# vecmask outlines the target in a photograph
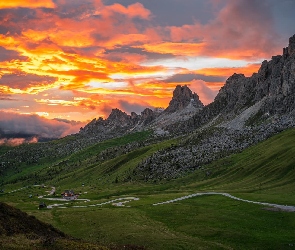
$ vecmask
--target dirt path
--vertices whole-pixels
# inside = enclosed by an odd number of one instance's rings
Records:
[[[228,193],[214,192],[204,192],[202,193],[197,193],[181,197],[175,199],[157,203],[153,204],[154,206],[167,204],[177,202],[198,196],[209,195],[220,195],[225,196],[232,199],[244,202],[261,205],[268,207],[271,207],[279,211],[295,212],[295,206],[282,205],[278,204],[262,202],[248,200],[239,198],[232,195]],[[75,208],[84,207],[91,207],[100,206],[104,205],[111,204],[115,206],[125,206],[125,203],[128,203],[132,201],[136,201],[140,199],[139,198],[131,197],[123,197],[121,198],[120,198],[101,203],[89,205],[79,206],[70,206],[73,207],[77,207]],[[44,198],[44,196],[53,195],[56,191],[55,187],[51,187],[51,191],[48,191],[49,195],[40,196],[37,198],[41,198],[49,200],[65,201],[69,201],[64,199],[58,198]],[[49,205],[48,208],[58,207],[63,208],[68,208],[63,206],[70,204],[68,203],[64,203],[62,204],[57,204]],[[24,189],[29,187],[23,187],[9,192],[7,193],[12,193],[23,190]],[[83,202],[90,202],[90,200],[86,199],[77,199]],[[42,185],[33,185],[36,187]]]
[[[227,193],[210,192],[206,192],[204,193],[197,193],[185,196],[171,200],[170,200],[163,202],[153,204],[154,206],[158,205],[162,205],[180,201],[198,196],[209,195],[220,195],[225,196],[232,199],[244,202],[250,203],[267,206],[269,207],[273,207],[279,210],[290,212],[295,212],[295,206],[291,206],[275,204],[271,203],[260,202],[243,199],[236,197]]]
[[[109,204],[111,204],[114,206],[118,206],[122,207],[126,205],[125,204],[130,202],[139,200],[139,198],[131,197],[123,197],[121,198],[120,198],[104,202],[96,204],[86,205],[76,205],[72,206],[72,205],[67,207],[64,205],[69,205],[70,203],[54,204],[46,207],[50,209],[55,207],[64,208],[85,208],[90,207],[101,206]],[[68,200],[57,198],[44,198],[48,200],[69,201]],[[78,199],[74,201],[79,201],[90,202],[90,200],[86,199]]]

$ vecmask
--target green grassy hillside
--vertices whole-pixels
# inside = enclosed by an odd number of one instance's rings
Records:
[[[7,169],[2,170],[0,177],[0,183],[17,185],[17,183],[29,185],[37,183],[42,183],[57,177],[64,178],[68,173],[76,170],[85,168],[94,163],[98,163],[97,157],[103,152],[109,150],[111,151],[108,157],[112,158],[116,156],[117,151],[124,150],[125,145],[136,144],[136,143],[140,144],[147,140],[150,136],[151,132],[147,131],[143,131],[123,136],[124,137],[107,140],[81,150],[67,157],[49,157],[45,155],[44,157],[39,159],[37,163],[31,163],[29,166],[24,162],[20,164],[16,167],[13,165]],[[26,152],[30,152],[32,146],[43,148],[43,143],[36,145],[21,145],[21,147],[15,149],[22,153],[25,158]],[[67,137],[59,140],[49,142],[45,145],[50,148],[48,145],[53,145],[57,149],[66,143],[70,139]],[[11,162],[17,159],[7,159]],[[3,148],[3,151],[7,151],[7,148]]]
[[[65,162],[56,165],[61,169],[73,166],[72,171],[64,170],[50,178],[44,178],[45,187],[24,184],[22,189],[11,193],[7,192],[20,187],[20,182],[16,186],[6,185],[5,193],[0,195],[0,199],[23,210],[45,222],[51,223],[55,227],[72,236],[103,245],[118,244],[132,244],[152,249],[295,249],[295,212],[287,212],[279,207],[245,202],[250,201],[295,206],[295,129],[290,129],[244,151],[209,164],[182,178],[154,183],[141,182],[133,178],[132,171],[138,163],[158,150],[172,145],[175,140],[161,142],[133,147],[116,156],[115,152],[121,147],[112,152],[111,146],[101,149],[103,144],[94,146],[74,155]],[[71,189],[80,194],[79,198],[88,200],[64,201],[49,200],[45,198],[60,198],[60,193],[65,189]],[[174,199],[193,194],[206,192],[227,193],[244,200],[236,200],[218,194],[202,195],[180,200]],[[37,210],[40,201],[44,201],[48,205],[54,205],[51,209]],[[48,196],[51,186],[55,186],[57,196]],[[42,168],[38,173],[39,177],[46,176],[48,169]],[[175,202],[155,205],[170,200]],[[100,154],[106,148],[111,151]],[[105,157],[110,153],[113,157]],[[101,156],[107,158],[101,161]]]
[[[67,249],[71,248],[78,249],[88,249],[107,250],[108,248],[101,246],[75,240],[56,229],[52,226],[38,220],[33,216],[29,216],[29,215],[23,212],[4,203],[0,202],[0,249],[29,249],[27,250],[35,249]]]
[[[205,167],[203,171],[210,172],[209,178],[195,184],[191,178],[187,181],[192,183],[189,187],[207,190],[218,190],[230,192],[246,193],[250,194],[253,193],[262,197],[264,196],[269,201],[280,201],[284,203],[290,203],[295,205],[295,191],[294,187],[295,175],[295,129],[290,129],[275,136],[261,143],[242,152],[220,160],[213,163]],[[198,172],[196,176],[200,177]],[[269,193],[270,197],[266,197]]]

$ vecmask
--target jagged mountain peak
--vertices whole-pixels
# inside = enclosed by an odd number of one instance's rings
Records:
[[[130,117],[130,116],[126,114],[126,113],[121,110],[117,108],[113,109],[112,110],[109,116],[108,115],[107,121],[120,120],[126,120],[127,118],[127,121]]]
[[[161,128],[174,123],[180,120],[184,120],[188,119],[197,112],[202,109],[204,105],[202,103],[199,99],[199,96],[191,91],[188,86],[182,86],[178,85],[174,90],[172,99],[170,102],[168,107],[164,110],[158,108],[158,109],[153,110],[149,108],[144,109],[139,115],[132,111],[130,115],[117,108],[113,108],[107,119],[100,118],[93,120],[83,128],[82,127],[79,134],[98,137],[101,139],[121,135],[127,132],[132,131],[140,130],[148,128]]]
[[[195,93],[192,92],[187,85],[182,86],[178,84],[173,92],[173,96],[172,99],[169,104],[170,105],[166,108],[165,112],[172,113],[176,111],[181,110],[188,106],[190,104],[197,108],[201,108],[204,106],[202,102],[200,101],[199,96]]]
[[[283,49],[283,54],[272,56],[270,61],[264,60],[259,70],[251,76],[247,77],[242,74],[234,74],[227,79],[225,85],[222,87],[212,103],[203,108],[200,112],[196,113],[191,119],[169,127],[168,130],[174,133],[179,133],[184,130],[190,131],[198,128],[206,124],[213,124],[216,118],[216,124],[224,123],[222,124],[231,124],[231,126],[224,125],[231,129],[245,129],[246,124],[250,124],[254,121],[262,120],[268,117],[284,117],[282,121],[295,120],[295,34],[289,40],[288,47]]]
[[[283,51],[283,56],[289,56],[295,54],[295,33],[293,36],[289,38],[289,43],[288,47],[284,48]]]

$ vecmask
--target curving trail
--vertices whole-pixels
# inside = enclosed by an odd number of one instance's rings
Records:
[[[64,208],[85,208],[90,207],[101,206],[109,204],[111,204],[114,206],[122,207],[125,206],[124,204],[128,203],[134,200],[134,201],[139,200],[139,198],[131,197],[122,197],[124,198],[120,198],[108,201],[101,203],[89,205],[85,205],[77,206],[78,205],[73,206],[65,207],[65,205],[69,205],[71,203],[55,204],[47,206],[47,208],[51,209],[55,207]],[[44,199],[51,200],[68,201],[68,200],[56,198],[46,198]],[[76,199],[79,201],[89,202],[91,200],[85,199]]]
[[[191,198],[198,196],[209,195],[220,195],[228,197],[232,199],[244,202],[262,205],[272,207],[279,209],[283,211],[291,212],[295,212],[295,206],[291,206],[275,204],[271,203],[260,202],[243,199],[236,197],[227,193],[210,192],[207,192],[203,193],[197,193],[185,196],[171,200],[170,200],[163,202],[153,204],[154,206],[172,203],[175,202]]]
[[[170,200],[162,202],[152,204],[153,206],[168,204],[176,202],[195,197],[199,196],[208,195],[221,195],[236,200],[249,203],[261,205],[269,207],[272,207],[282,211],[291,212],[295,212],[295,206],[282,205],[278,204],[262,202],[248,200],[239,198],[232,195],[228,193],[216,192],[205,192],[201,193],[197,193],[185,196]],[[113,206],[124,207],[126,203],[139,200],[139,198],[133,197],[124,197],[120,198],[101,203],[89,205],[79,206],[73,206],[65,207],[65,205],[69,205],[71,203],[55,204],[47,206],[47,208],[52,208],[56,207],[63,208],[70,208],[68,207],[77,208],[83,208],[90,207],[101,206],[109,204],[112,204]],[[37,197],[45,199],[49,200],[66,201],[69,201],[61,198],[43,198],[46,196],[53,195],[56,191],[55,187],[51,187],[51,191],[48,191],[49,194]],[[16,192],[21,191],[26,188],[28,188],[28,186],[27,186],[8,192],[8,194]],[[88,199],[76,199],[79,201],[86,202],[90,202],[90,200]],[[34,185],[34,187],[37,187],[42,185]]]

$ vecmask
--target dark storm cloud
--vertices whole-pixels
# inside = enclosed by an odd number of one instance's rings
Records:
[[[1,9],[0,12],[0,34],[6,34],[9,32],[10,35],[20,35],[22,31],[26,29],[29,21],[32,20],[36,19],[36,10],[32,9],[24,8],[18,8],[14,9]]]
[[[189,73],[187,74],[177,74],[170,77],[165,80],[164,81],[164,82],[171,83],[175,82],[177,83],[181,83],[190,82],[193,80],[202,80],[206,82],[224,82],[226,79],[226,77],[212,76],[208,76],[200,74]]]
[[[132,112],[136,112],[134,113],[140,114],[144,109],[149,108],[153,108],[150,106],[143,105],[136,103],[131,103],[127,101],[121,100],[118,101],[118,102],[120,106],[121,109],[125,111],[125,112],[130,114]]]
[[[108,50],[105,50],[105,54],[111,56],[107,57],[114,60],[115,58],[120,60],[123,58],[116,58],[116,54],[126,53],[131,54],[136,54],[144,56],[146,59],[147,60],[158,60],[174,58],[175,56],[175,55],[168,53],[165,54],[153,52],[149,52],[141,48],[136,48],[129,46],[118,46],[117,48]]]
[[[89,1],[85,0],[81,1],[72,0],[70,1],[55,1],[58,3],[56,11],[56,13],[60,18],[65,19],[81,20],[82,19],[88,14],[92,14],[94,9],[93,1]]]
[[[28,58],[24,56],[21,56],[20,53],[13,50],[8,50],[4,48],[1,45],[0,47],[0,62],[15,60],[27,60]]]
[[[29,87],[42,85],[47,84],[45,85],[54,83],[57,79],[58,78],[47,76],[41,76],[34,74],[25,74],[22,72],[17,72],[19,73],[7,74],[3,75],[0,79],[0,85],[4,85],[13,88],[25,89]]]
[[[139,2],[141,3],[148,9],[153,13],[154,21],[159,25],[167,26],[165,25],[180,26],[186,24],[191,24],[197,21],[204,24],[213,18],[214,12],[212,12],[210,1],[198,0],[190,0],[186,1],[180,0],[161,0],[157,1],[145,0],[137,1],[139,0],[120,0],[119,3],[125,6]],[[119,1],[113,0],[107,0],[103,2],[108,5],[115,3]]]
[[[272,8],[272,12],[274,16],[276,30],[277,30],[283,35],[284,39],[283,44],[286,44],[288,41],[288,37],[289,37],[293,34],[295,34],[295,25],[289,25],[295,23],[295,17],[294,13],[295,9],[295,1],[293,0],[279,0],[281,1],[273,0],[269,0],[271,4]]]
[[[74,133],[78,132],[80,127],[85,124],[77,122],[77,123],[61,120],[49,120],[45,118],[40,117],[36,115],[25,115],[7,112],[0,111],[0,130],[2,131],[3,137],[16,138],[28,138],[34,136],[45,138],[59,138],[67,134]]]

